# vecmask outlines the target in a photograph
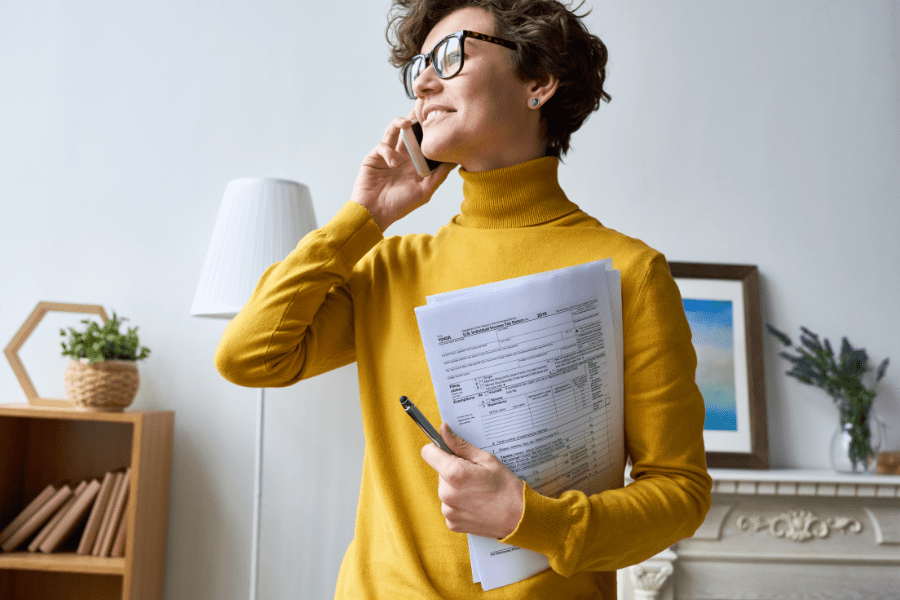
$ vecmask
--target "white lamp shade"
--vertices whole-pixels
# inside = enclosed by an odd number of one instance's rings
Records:
[[[228,182],[216,221],[191,310],[193,316],[233,318],[248,300],[263,272],[274,263],[283,260],[305,235],[317,227],[309,190],[306,186],[293,181],[261,178],[243,178]]]

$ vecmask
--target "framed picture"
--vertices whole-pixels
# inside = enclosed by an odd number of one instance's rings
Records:
[[[681,293],[698,361],[696,380],[703,396],[706,409],[704,437],[708,467],[713,468],[740,468],[767,469],[769,465],[763,353],[763,339],[758,268],[754,265],[735,265],[670,262],[669,267]]]

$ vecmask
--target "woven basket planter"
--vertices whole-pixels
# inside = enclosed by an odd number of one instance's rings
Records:
[[[132,403],[136,395],[140,381],[137,367],[134,361],[122,360],[108,360],[89,365],[87,359],[71,360],[65,372],[65,387],[68,399],[72,402],[77,410],[92,411],[119,412]]]

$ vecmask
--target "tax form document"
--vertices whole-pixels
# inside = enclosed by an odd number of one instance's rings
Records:
[[[415,310],[442,420],[473,445],[490,452],[539,493],[553,497],[572,488],[591,495],[623,484],[615,479],[625,461],[624,448],[621,278],[609,259],[428,297],[426,305]],[[517,582],[550,567],[545,555],[472,534],[468,536],[473,579],[486,590]]]

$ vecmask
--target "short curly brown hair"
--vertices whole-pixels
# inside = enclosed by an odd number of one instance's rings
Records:
[[[580,19],[590,14],[576,15],[583,2],[573,9],[558,0],[393,0],[386,35],[391,48],[390,63],[399,68],[420,52],[422,44],[433,27],[448,14],[465,7],[478,7],[492,14],[495,26],[494,35],[516,42],[519,46],[513,66],[522,81],[539,80],[547,73],[559,78],[558,90],[541,109],[542,132],[545,142],[545,155],[559,158],[569,151],[571,134],[578,130],[590,114],[599,108],[601,100],[609,102],[611,97],[603,88],[606,76],[607,48],[599,38],[588,31]]]

